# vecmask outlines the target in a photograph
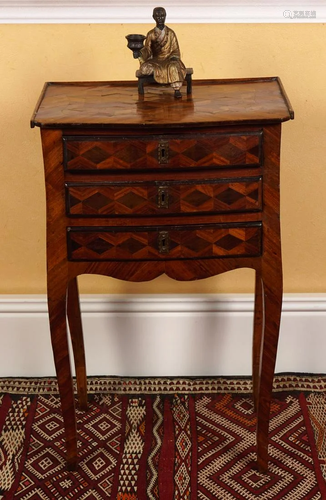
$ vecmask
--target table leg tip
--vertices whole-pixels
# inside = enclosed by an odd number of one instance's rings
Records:
[[[257,460],[257,467],[259,472],[264,474],[268,473],[268,460],[264,460],[259,458]]]
[[[78,405],[79,410],[84,411],[88,411],[88,405],[87,401],[85,402],[80,402]]]
[[[72,459],[67,460],[67,467],[68,471],[77,471],[78,461],[77,457]]]

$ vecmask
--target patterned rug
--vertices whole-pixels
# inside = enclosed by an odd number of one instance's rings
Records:
[[[286,375],[275,378],[270,428],[270,473],[265,475],[258,472],[255,465],[255,421],[250,380],[229,378],[203,379],[143,379],[89,378],[90,407],[88,412],[78,412],[79,466],[76,472],[66,471],[64,433],[55,379],[18,379],[0,380],[0,498],[4,500],[16,499],[31,500],[66,499],[97,500],[107,499],[118,500],[231,500],[235,499],[288,500],[326,499],[326,438],[326,376],[307,376]]]

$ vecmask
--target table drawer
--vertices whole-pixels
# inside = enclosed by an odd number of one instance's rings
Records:
[[[92,183],[66,183],[66,207],[68,216],[77,217],[140,216],[206,213],[221,213],[259,211],[262,207],[262,179],[258,177],[249,179],[215,180],[202,182],[198,181],[180,182],[163,182],[163,181],[123,183],[112,182]]]
[[[197,259],[235,257],[255,257],[261,255],[262,239],[262,224],[258,222],[245,223],[223,224],[214,225],[170,226],[135,228],[121,228],[113,227],[93,228],[71,227],[67,228],[68,256],[69,261],[124,261],[150,260]]]
[[[206,168],[223,167],[254,167],[262,164],[262,132],[258,132],[239,133],[201,134],[179,138],[173,136],[153,137],[147,139],[134,137],[126,138],[84,136],[80,137],[67,136],[63,137],[64,162],[65,171],[80,172],[108,171],[126,169],[142,170],[147,169],[208,167]]]

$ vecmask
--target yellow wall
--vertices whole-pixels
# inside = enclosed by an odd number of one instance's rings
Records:
[[[285,292],[326,292],[326,26],[319,24],[277,24],[269,25],[215,24],[211,25],[172,25],[178,36],[184,63],[194,68],[196,78],[221,78],[267,76],[280,76],[295,111],[295,120],[283,125],[281,192],[282,198],[282,228]],[[45,293],[45,218],[44,185],[39,129],[29,129],[29,120],[45,81],[95,80],[133,79],[137,64],[126,46],[125,35],[129,33],[147,33],[151,25],[0,25],[0,166],[0,293]],[[194,283],[176,283],[164,276],[150,283],[131,284],[101,277],[83,277],[82,291],[86,293],[185,293],[248,292],[252,290],[253,274],[250,270],[242,270]]]

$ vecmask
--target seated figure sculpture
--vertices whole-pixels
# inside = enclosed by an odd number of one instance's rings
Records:
[[[186,68],[180,58],[180,52],[177,38],[173,30],[165,25],[166,13],[164,7],[156,7],[153,11],[153,17],[156,23],[156,27],[147,33],[144,47],[140,51],[139,57],[140,65],[140,73],[143,75],[153,75],[155,82],[162,84],[170,84],[175,92],[175,97],[180,98],[181,94],[180,90],[186,75]]]

